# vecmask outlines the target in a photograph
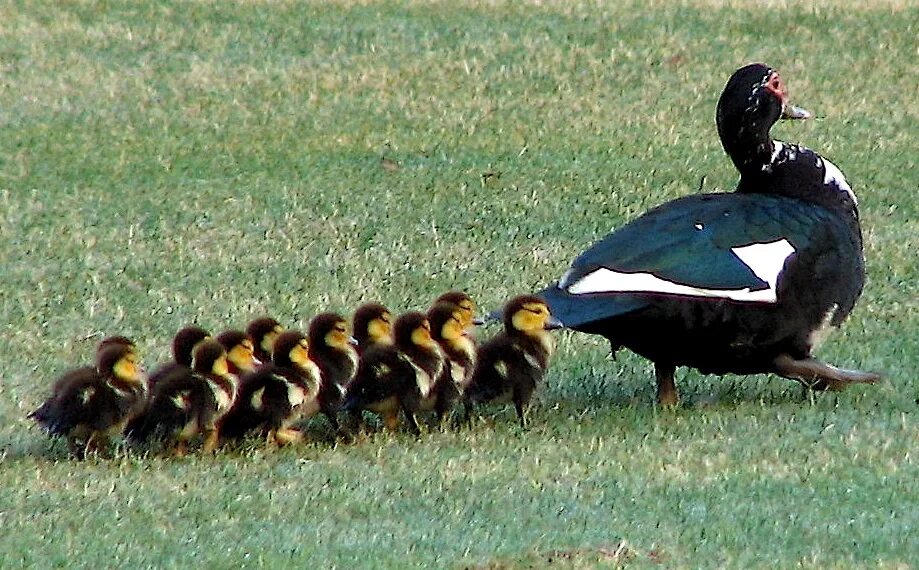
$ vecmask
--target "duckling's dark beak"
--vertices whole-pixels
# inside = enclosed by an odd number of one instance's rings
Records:
[[[253,357],[252,360],[252,364],[257,367],[260,366],[261,366],[264,364],[259,358],[255,357]]]
[[[789,103],[785,103],[781,117],[782,119],[801,120],[809,119],[813,116],[811,112],[805,109]]]
[[[550,315],[546,321],[544,328],[547,330],[552,330],[557,329],[564,328],[564,324],[558,319]]]
[[[348,343],[353,346],[357,346],[359,345],[359,341],[353,336],[349,336]]]
[[[472,325],[476,326],[480,326],[484,325],[486,322],[485,318],[479,317],[474,317],[471,322]]]

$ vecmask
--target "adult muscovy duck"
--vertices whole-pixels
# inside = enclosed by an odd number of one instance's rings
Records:
[[[786,88],[778,72],[763,64],[751,64],[737,70],[728,81],[718,103],[716,120],[723,147],[741,174],[736,192],[688,196],[660,205],[605,237],[576,258],[561,280],[540,292],[556,318],[568,328],[607,337],[614,352],[623,346],[654,362],[659,402],[669,406],[679,401],[673,378],[676,366],[687,366],[712,374],[774,373],[819,389],[840,389],[851,382],[872,383],[880,378],[877,374],[839,369],[813,358],[811,353],[829,327],[838,326],[852,310],[865,282],[862,239],[855,195],[837,167],[808,148],[772,140],[769,129],[780,118],[809,118],[809,112],[789,104]]]

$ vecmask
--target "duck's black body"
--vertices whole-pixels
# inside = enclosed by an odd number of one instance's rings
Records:
[[[260,432],[268,437],[270,443],[282,445],[302,439],[302,433],[289,427],[302,418],[311,416],[319,411],[317,396],[319,385],[319,370],[308,357],[308,342],[305,336],[297,331],[287,331],[278,336],[274,342],[272,362],[241,378],[238,396],[233,406],[221,421],[220,434],[227,439],[239,439],[251,432]]]
[[[736,193],[689,196],[661,205],[612,233],[579,256],[562,279],[540,293],[565,327],[608,337],[614,350],[624,346],[656,363],[661,403],[677,402],[672,377],[675,366],[691,366],[705,373],[776,373],[824,387],[877,379],[875,375],[838,370],[810,357],[826,326],[838,326],[853,308],[865,282],[862,240],[854,194],[836,167],[809,149],[772,140],[767,131],[785,110],[785,90],[776,73],[763,65],[751,65],[735,72],[719,102],[718,123],[724,147],[740,171],[741,177]]]

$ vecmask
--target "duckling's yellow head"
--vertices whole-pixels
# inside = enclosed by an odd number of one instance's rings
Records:
[[[139,358],[133,348],[123,345],[104,348],[99,358],[100,366],[99,371],[106,375],[110,375],[123,381],[135,384],[141,384],[144,380],[144,376],[143,371],[139,363]]]
[[[322,313],[314,317],[310,322],[308,338],[310,343],[314,348],[323,345],[339,350],[352,350],[350,334],[347,321],[341,316],[335,313]]]
[[[393,315],[386,307],[378,303],[368,303],[359,307],[354,313],[352,329],[359,346],[364,348],[376,344],[383,344],[388,345],[393,343]]]
[[[476,306],[472,298],[466,293],[462,291],[450,291],[439,296],[433,303],[432,308],[439,304],[444,303],[452,304],[459,308],[462,316],[461,322],[464,328],[468,328],[476,323],[475,318]]]
[[[218,335],[217,339],[224,347],[227,352],[227,360],[237,369],[243,371],[253,371],[260,363],[255,356],[255,346],[247,332],[235,330],[229,330]]]
[[[290,330],[292,331],[286,331],[279,335],[274,345],[274,351],[272,359],[275,364],[282,367],[303,367],[310,361],[309,352],[309,342],[306,336],[298,331]]]
[[[227,354],[222,344],[215,340],[208,339],[200,342],[195,348],[193,355],[193,359],[192,366],[195,371],[202,374],[216,374],[222,376],[229,374],[229,366],[227,360]]]
[[[428,312],[428,316],[430,323],[433,337],[437,340],[449,343],[452,343],[463,337],[467,336],[468,319],[468,315],[461,305],[445,302],[437,302]]]
[[[542,299],[531,295],[524,295],[511,299],[506,305],[504,311],[506,329],[531,334],[554,326],[548,306]]]

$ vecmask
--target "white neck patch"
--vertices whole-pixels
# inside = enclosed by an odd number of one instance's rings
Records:
[[[753,291],[749,288],[735,289],[711,289],[682,284],[666,280],[647,272],[625,273],[602,267],[586,275],[566,288],[568,292],[575,295],[598,293],[632,292],[637,293],[658,293],[697,297],[730,299],[740,301],[775,303],[777,299],[777,284],[786,260],[796,251],[785,238],[773,242],[759,243],[731,248],[737,259],[770,286],[766,289]]]
[[[835,186],[839,191],[846,192],[856,206],[858,203],[857,198],[840,170],[833,163],[818,155],[817,160],[818,169],[822,166],[824,170],[824,177],[823,181],[826,186]]]

